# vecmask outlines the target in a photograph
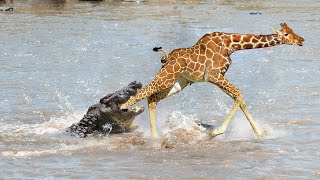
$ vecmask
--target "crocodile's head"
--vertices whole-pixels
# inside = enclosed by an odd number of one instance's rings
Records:
[[[111,93],[101,99],[99,103],[90,106],[87,112],[82,119],[78,123],[74,124],[66,130],[70,133],[70,134],[77,137],[82,138],[86,137],[88,134],[92,134],[96,132],[104,134],[115,133],[122,133],[130,130],[131,125],[136,116],[140,114],[144,111],[144,107],[140,107],[125,109],[121,109],[120,106],[128,101],[130,97],[135,95],[142,86],[142,84],[134,81],[127,86],[113,93]]]
[[[126,103],[130,98],[132,96],[136,95],[137,92],[142,88],[142,84],[139,82],[133,81],[135,82],[132,82],[127,86],[117,91],[106,96],[100,100],[100,103],[104,105],[104,107],[100,108],[100,112],[101,118],[104,122],[104,124],[110,124],[112,127],[111,133],[118,133],[126,131],[129,129],[132,123],[136,116],[140,114],[144,111],[144,107],[138,107],[122,109],[120,108],[122,104]]]

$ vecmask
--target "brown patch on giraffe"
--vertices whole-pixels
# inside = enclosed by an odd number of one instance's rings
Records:
[[[264,47],[269,47],[270,45],[266,43],[265,45],[264,43]]]
[[[204,44],[200,44],[200,53],[201,55],[205,55],[206,50],[207,46]]]
[[[256,44],[255,48],[263,48],[264,46],[264,44],[263,43],[259,43],[257,44]]]
[[[257,38],[260,38],[259,36],[256,38],[255,36],[252,40],[252,43],[258,43],[259,41]]]
[[[201,64],[200,67],[200,72],[204,72],[205,68],[204,64]]]
[[[271,36],[267,36],[267,40],[269,41],[273,40],[273,37]]]
[[[219,46],[213,43],[211,43],[213,44],[209,43],[210,45],[210,49],[214,52],[220,52],[221,48],[221,46]],[[221,43],[221,42],[220,41],[220,43]],[[211,47],[211,45],[212,45],[212,46]]]
[[[210,74],[219,74],[220,73],[220,69],[212,69],[210,72]]]
[[[188,66],[190,69],[194,69],[195,65],[195,62],[190,62],[188,65]]]
[[[177,62],[174,66],[174,72],[178,72],[180,68],[180,66]]]
[[[254,36],[252,35],[245,35],[247,36],[243,36],[243,41],[248,42],[250,42],[252,37]]]
[[[220,52],[221,57],[225,59],[225,57],[229,56],[229,49],[225,48],[223,50],[222,48],[221,54]]]
[[[190,57],[190,54],[187,54],[187,53],[183,55],[182,58],[187,59],[191,58]]]
[[[209,60],[210,59],[213,57],[213,53],[211,49],[207,49],[206,52],[206,56]]]
[[[187,63],[188,62],[191,60],[189,58],[188,61],[186,59],[180,58],[175,61],[179,64],[180,68],[182,67],[186,67]]]
[[[220,62],[222,57],[221,56],[220,54],[214,54],[213,59],[215,62]]]
[[[213,68],[218,68],[220,66],[220,62],[218,61],[214,61],[213,64]]]
[[[260,42],[267,42],[268,40],[266,36],[263,36],[260,40]]]
[[[233,34],[232,37],[233,38],[233,42],[240,42],[241,38],[241,35],[239,34]]]
[[[219,32],[213,32],[215,33],[211,33],[215,36],[220,36],[224,34],[225,33]]]
[[[209,45],[208,43],[208,47],[214,46],[218,46],[216,45],[221,46],[222,44],[222,42],[220,38],[219,37],[216,37],[212,38],[213,43],[214,41],[213,45]],[[211,43],[211,42],[210,41],[210,43]],[[214,45],[214,43],[215,43],[215,44]]]
[[[173,79],[174,75],[173,73],[169,73],[167,76],[167,79]]]
[[[162,82],[161,80],[160,80],[156,82],[156,86],[160,86]]]
[[[194,70],[198,70],[200,67],[200,63],[196,63],[195,66]]]
[[[226,61],[219,61],[219,65],[220,67],[224,67],[226,65]]]
[[[253,48],[253,44],[247,43],[249,44],[244,44],[243,47],[245,49],[252,49]]]
[[[206,60],[207,59],[206,56],[199,56],[198,63],[203,64]]]
[[[157,76],[161,77],[165,76],[167,73],[165,68],[162,68],[161,70],[160,68],[159,75]]]
[[[229,47],[232,42],[231,40],[231,36],[226,35],[223,37],[223,41],[226,47]]]
[[[205,62],[206,58],[206,56],[204,56],[200,55],[198,61],[196,62],[203,64]]]
[[[207,44],[205,43],[211,40],[210,34],[206,34],[197,42]]]
[[[166,68],[165,66],[166,72],[167,73],[174,73],[174,68],[172,64],[173,63],[169,64]]]
[[[199,55],[194,52],[193,53],[192,55],[191,53],[190,60],[193,61],[197,61]]]

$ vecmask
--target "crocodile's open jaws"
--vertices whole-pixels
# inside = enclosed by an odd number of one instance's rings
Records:
[[[144,111],[144,107],[137,107],[126,109],[121,109],[120,106],[131,98],[129,97],[136,95],[137,91],[142,88],[142,83],[134,81],[127,86],[113,93],[111,93],[101,99],[97,104],[90,106],[87,112],[82,119],[78,123],[74,124],[66,130],[72,135],[81,138],[83,138],[90,134],[98,133],[103,135],[111,133],[121,133],[125,132],[129,130],[132,123],[136,116],[140,114]]]

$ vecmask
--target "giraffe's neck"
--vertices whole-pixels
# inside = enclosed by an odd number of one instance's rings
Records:
[[[152,81],[149,86],[144,87],[140,90],[138,92],[135,96],[133,96],[125,103],[120,106],[121,109],[125,109],[129,107],[130,106],[135,104],[143,99],[147,98],[148,97],[154,93],[155,93],[155,88],[153,88],[154,85]]]
[[[230,36],[226,36],[226,39],[224,39],[225,45],[227,47],[230,49],[230,53],[232,53],[235,51],[247,49],[262,48],[274,46],[282,44],[281,43],[281,39],[280,41],[278,34],[261,35],[245,34],[247,35],[237,34],[231,34]]]

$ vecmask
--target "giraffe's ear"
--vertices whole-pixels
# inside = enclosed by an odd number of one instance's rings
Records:
[[[279,31],[274,28],[271,29],[275,32],[273,33],[280,35],[280,31]]]

